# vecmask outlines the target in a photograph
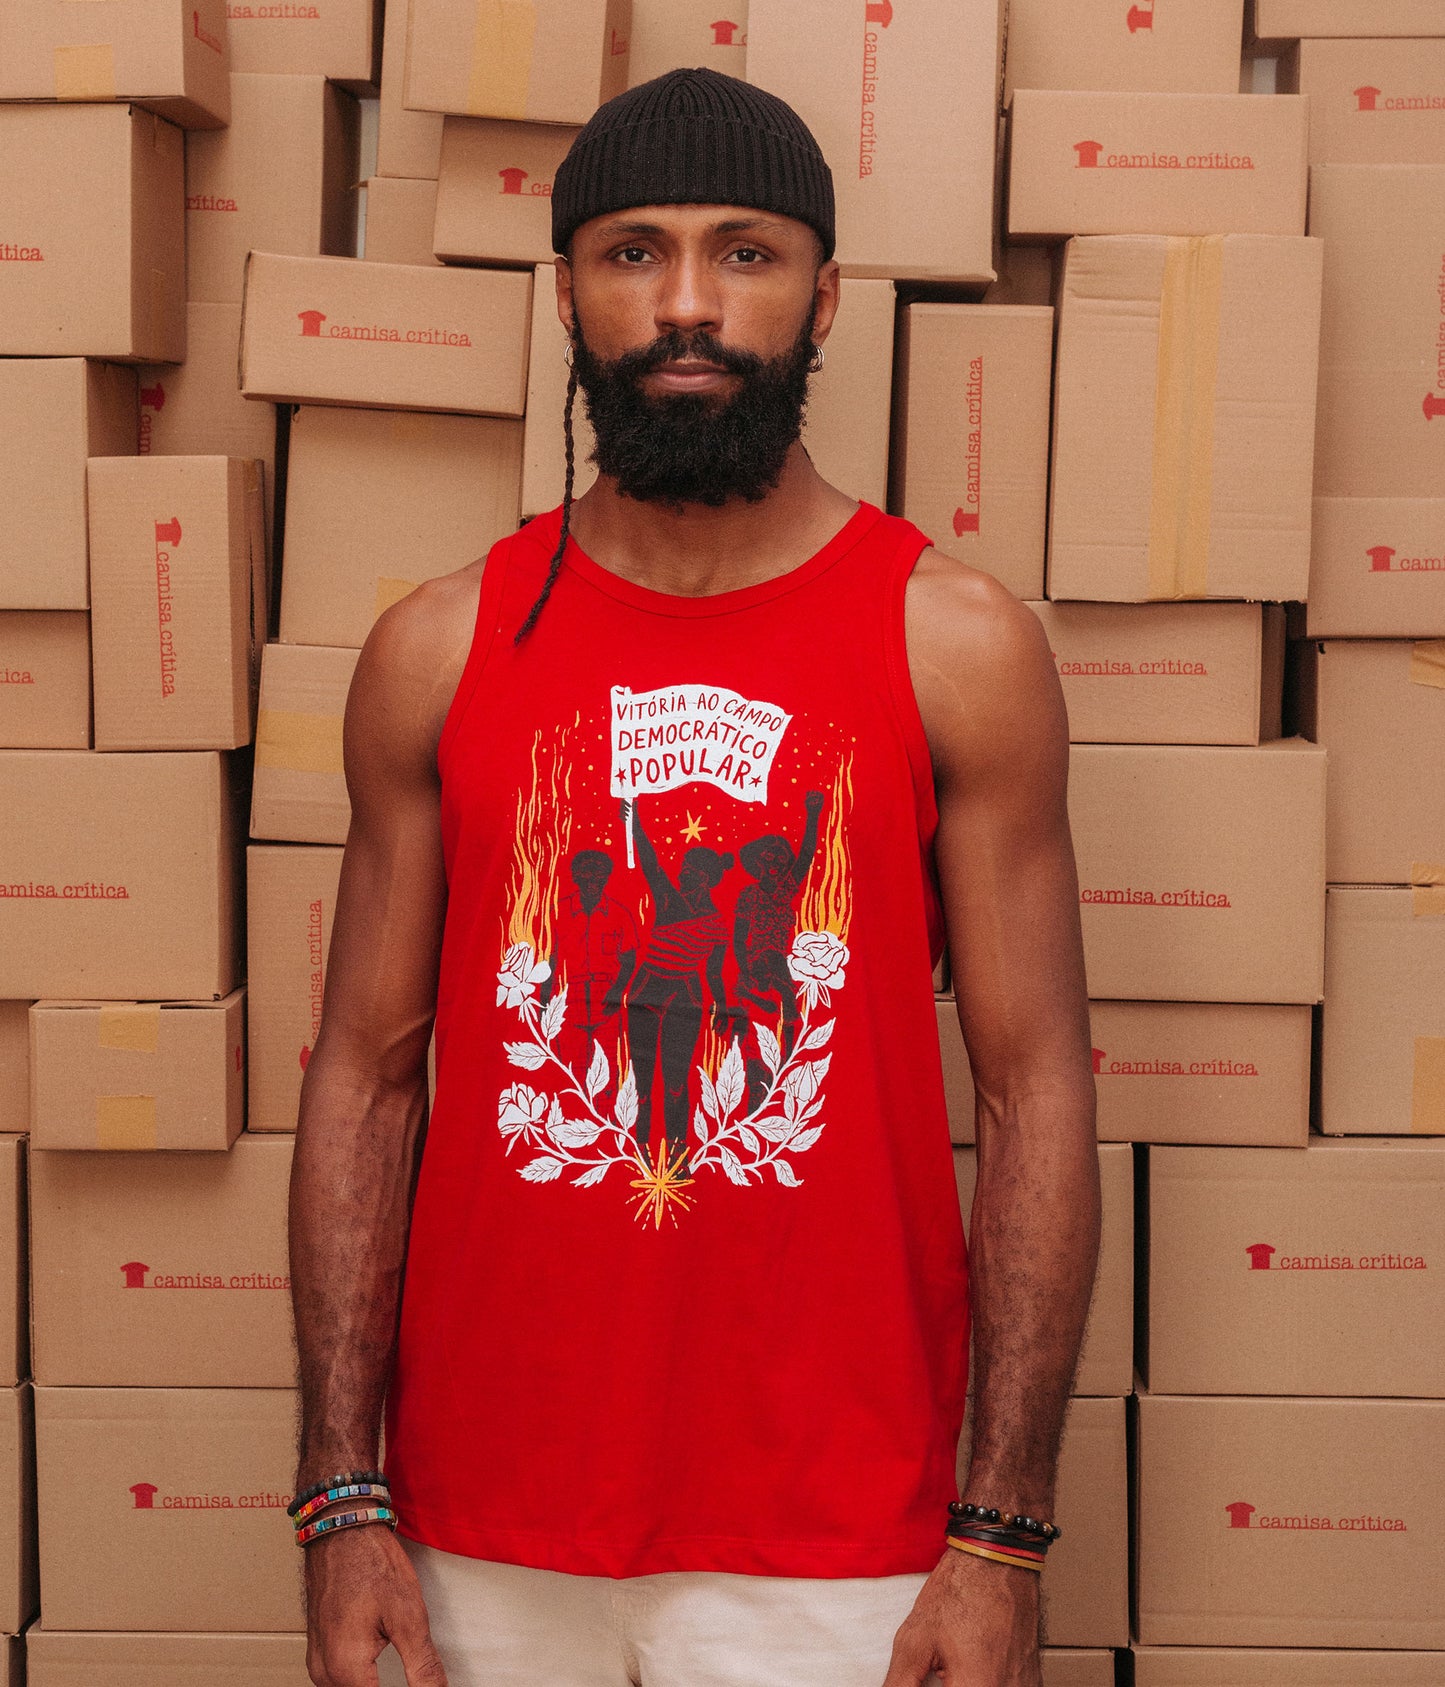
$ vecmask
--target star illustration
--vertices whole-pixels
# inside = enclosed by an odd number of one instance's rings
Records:
[[[694,1200],[680,1192],[683,1188],[691,1186],[695,1179],[681,1175],[688,1155],[685,1144],[671,1164],[662,1163],[663,1145],[659,1144],[657,1158],[643,1177],[632,1180],[631,1187],[640,1192],[631,1198],[637,1205],[634,1216],[644,1222],[649,1213],[653,1216],[655,1227],[660,1229],[662,1217],[665,1210],[675,1226],[677,1222],[675,1205],[687,1210]]]
[[[684,839],[695,841],[700,841],[702,832],[704,828],[700,816],[695,817],[689,812],[687,818],[687,825],[683,832]]]

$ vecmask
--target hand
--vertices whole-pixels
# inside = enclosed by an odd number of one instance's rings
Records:
[[[712,1029],[719,1037],[726,1037],[730,1034],[732,1025],[732,1014],[726,1005],[720,1002],[715,1002],[712,1011]]]
[[[1039,1575],[1034,1571],[981,1558],[947,1546],[944,1554],[919,1592],[915,1604],[895,1636],[889,1670],[881,1687],[919,1687],[930,1680],[930,1671],[939,1671],[949,1687],[1043,1687],[1039,1646]]]
[[[817,815],[821,810],[825,801],[825,794],[820,790],[810,790],[805,795],[805,811],[810,816]]]
[[[632,803],[630,799],[622,798],[620,802],[621,817],[625,826],[629,823],[632,809]]]
[[[411,1561],[388,1525],[371,1524],[339,1530],[304,1547],[308,1631],[307,1672],[314,1687],[379,1687],[376,1660],[389,1643],[394,1646],[405,1669],[407,1687],[447,1687],[447,1674],[432,1641],[424,1601]]]

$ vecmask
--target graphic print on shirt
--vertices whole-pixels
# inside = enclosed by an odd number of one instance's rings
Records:
[[[518,791],[512,873],[500,955],[497,1005],[516,1011],[523,1037],[504,1044],[509,1063],[530,1076],[503,1088],[497,1122],[509,1156],[519,1144],[534,1155],[517,1166],[527,1181],[599,1185],[616,1166],[639,1218],[677,1220],[715,1173],[744,1188],[763,1181],[800,1187],[793,1160],[820,1138],[835,996],[845,985],[852,885],[846,826],[852,806],[851,743],[836,729],[724,688],[688,682],[639,693],[614,685],[607,714],[534,733],[528,787]]]

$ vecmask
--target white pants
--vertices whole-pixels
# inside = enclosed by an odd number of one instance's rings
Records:
[[[709,1571],[677,1571],[618,1578],[572,1574],[450,1554],[398,1535],[420,1581],[434,1640],[452,1687],[883,1687],[895,1634],[928,1576],[923,1572],[868,1578],[792,1578]],[[404,1671],[390,1646],[378,1661],[381,1687],[404,1687]],[[939,1687],[937,1675],[930,1672],[926,1687]]]

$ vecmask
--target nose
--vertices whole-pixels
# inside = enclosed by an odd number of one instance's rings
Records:
[[[675,331],[683,334],[703,332],[719,337],[722,327],[721,295],[712,273],[712,267],[704,254],[684,248],[672,255],[663,268],[662,281],[655,305],[655,325],[659,336]]]

